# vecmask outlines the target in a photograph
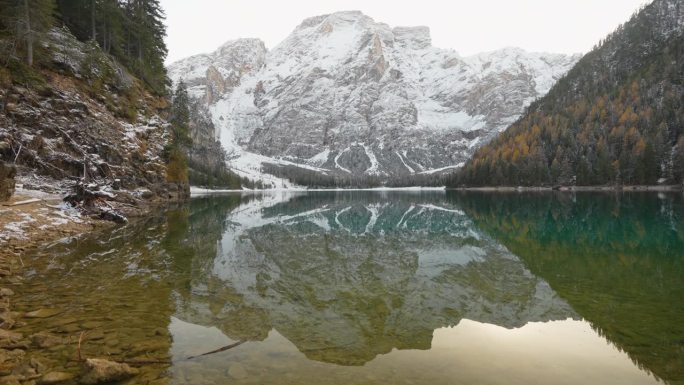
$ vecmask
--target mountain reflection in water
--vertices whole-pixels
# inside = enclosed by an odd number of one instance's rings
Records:
[[[213,261],[192,272],[192,285],[180,294],[177,313],[179,318],[193,323],[216,326],[233,340],[263,340],[273,328],[290,341],[310,359],[344,365],[361,365],[393,349],[430,349],[434,329],[456,325],[463,318],[510,328],[520,327],[531,321],[560,320],[576,316],[572,309],[552,291],[546,283],[529,272],[520,260],[476,228],[461,210],[449,204],[434,205],[435,196],[397,194],[393,197],[372,194],[341,196],[332,193],[328,198],[303,196],[265,208],[258,200],[239,208],[229,215]]]

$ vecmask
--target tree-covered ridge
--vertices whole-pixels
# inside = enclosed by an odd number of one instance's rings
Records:
[[[657,0],[644,8],[591,51],[543,98],[531,105],[525,115],[491,143],[481,148],[454,179],[453,184],[473,186],[494,185],[547,185],[654,184],[663,179],[671,183],[684,181],[684,32],[684,0]]]
[[[150,90],[159,95],[165,94],[169,83],[164,65],[167,49],[164,40],[166,33],[164,22],[164,14],[158,0],[0,0],[0,50],[4,59],[0,64],[6,66],[16,65],[22,62],[31,67],[37,64],[49,66],[48,55],[43,55],[45,35],[50,28],[64,26],[81,41],[94,41],[106,53],[111,55],[123,64],[137,77],[143,81]]]

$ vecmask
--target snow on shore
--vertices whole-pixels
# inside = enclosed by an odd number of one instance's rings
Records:
[[[349,188],[315,189],[302,187],[298,188],[263,189],[243,189],[239,190],[223,189],[208,189],[195,186],[191,186],[191,196],[201,196],[214,194],[235,193],[260,193],[283,192],[334,192],[357,191],[370,191],[381,192],[385,191],[408,192],[439,191],[445,191],[447,187],[387,187],[365,188]]]

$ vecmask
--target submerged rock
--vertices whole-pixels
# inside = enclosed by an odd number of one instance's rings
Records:
[[[0,377],[0,385],[21,385],[20,379],[22,379],[18,376],[14,375],[10,375],[6,376]]]
[[[8,341],[15,342],[20,340],[24,337],[21,333],[9,331],[4,329],[0,329],[0,340],[4,341]]]
[[[0,349],[0,363],[3,363],[7,361],[15,361],[19,359],[24,357],[25,353],[23,350],[15,349],[17,350],[8,350]]]
[[[10,329],[14,326],[16,322],[15,317],[16,319],[16,314],[13,312],[5,310],[6,311],[1,312],[0,315],[0,328],[5,329]]]
[[[48,318],[56,315],[61,313],[63,311],[56,309],[41,309],[34,311],[25,313],[24,316],[27,318]]]
[[[138,370],[130,367],[129,365],[122,363],[118,363],[103,359],[86,359],[85,364],[86,371],[80,380],[80,384],[91,385],[105,383],[126,379],[138,374]]]
[[[68,381],[74,378],[74,374],[63,372],[49,372],[42,377],[38,382],[39,385],[57,384]]]
[[[0,376],[6,376],[12,374],[13,371],[25,357],[26,353],[25,351],[18,349],[10,350],[0,349]]]
[[[244,379],[248,377],[248,374],[246,370],[242,364],[238,363],[233,363],[235,364],[231,364],[228,370],[228,374],[232,377],[239,380],[240,379]]]
[[[30,338],[33,346],[40,348],[50,348],[58,345],[63,343],[63,339],[59,337],[46,332],[38,332],[40,333],[33,334]]]

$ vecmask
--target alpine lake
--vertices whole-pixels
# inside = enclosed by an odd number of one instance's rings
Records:
[[[29,320],[15,331],[28,335],[44,332],[63,341],[26,354],[67,372],[78,373],[79,338],[82,357],[146,363],[135,365],[141,373],[121,384],[656,384],[684,384],[684,198],[683,194],[633,193],[493,193],[441,191],[337,192],[230,194],[194,198],[187,204],[109,231],[58,243],[25,257],[24,283],[15,289],[13,311],[44,309],[44,317]]]

